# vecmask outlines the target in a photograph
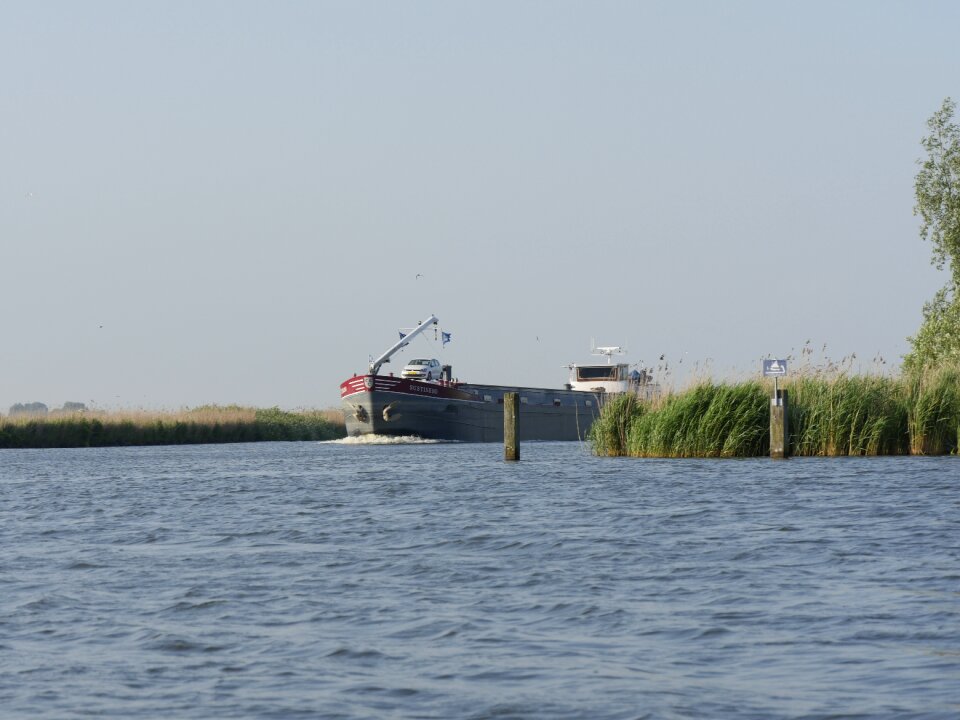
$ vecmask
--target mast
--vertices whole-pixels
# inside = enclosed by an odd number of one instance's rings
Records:
[[[438,318],[432,314],[429,318],[423,321],[413,330],[408,334],[403,337],[369,365],[369,374],[373,375],[377,374],[382,364],[389,361],[390,357],[402,348],[409,344],[412,339],[425,330],[432,324],[436,325],[438,322]]]

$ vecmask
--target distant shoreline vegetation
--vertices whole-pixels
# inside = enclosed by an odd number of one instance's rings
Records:
[[[89,410],[76,403],[68,403],[61,409],[50,411],[40,403],[12,406],[10,416],[0,416],[0,448],[67,448],[252,442],[267,441],[317,441],[338,439],[346,436],[342,413],[336,410],[308,410],[286,411],[275,408],[263,409],[235,406],[207,406],[170,412],[156,411],[111,411]]]
[[[791,456],[822,456],[933,455],[956,454],[960,445],[960,364],[905,373],[899,376],[850,374],[844,371],[813,371],[780,381],[788,393],[788,425]],[[683,458],[716,458],[761,457],[769,454],[769,407],[773,382],[751,381],[728,383],[704,380],[678,391],[669,391],[649,401],[626,395],[610,400],[589,432],[593,453],[603,456]]]

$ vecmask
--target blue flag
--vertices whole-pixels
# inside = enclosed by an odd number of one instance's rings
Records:
[[[397,331],[399,332],[399,337],[401,340],[406,337],[406,334],[401,331]]]
[[[451,341],[451,333],[445,332],[441,332],[443,346],[444,346],[449,342]]]

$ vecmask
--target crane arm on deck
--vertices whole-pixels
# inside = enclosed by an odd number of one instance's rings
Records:
[[[438,319],[435,315],[431,315],[428,319],[424,321],[408,334],[403,337],[369,365],[369,372],[372,376],[377,374],[382,364],[389,361],[390,357],[399,350],[407,345],[412,339],[425,330],[432,324],[437,325]]]

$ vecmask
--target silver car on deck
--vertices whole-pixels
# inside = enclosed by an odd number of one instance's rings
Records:
[[[442,371],[439,361],[435,359],[414,359],[405,366],[401,374],[402,378],[428,380],[440,380]]]

